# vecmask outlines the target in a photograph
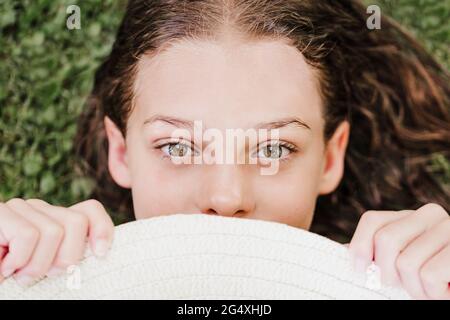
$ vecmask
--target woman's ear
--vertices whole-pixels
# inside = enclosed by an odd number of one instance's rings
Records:
[[[328,194],[335,190],[339,184],[343,176],[344,171],[345,155],[349,137],[350,129],[350,125],[348,121],[343,121],[337,128],[335,132],[328,142],[325,152],[325,157],[319,189],[319,194]]]
[[[122,133],[113,121],[109,117],[105,116],[104,121],[105,128],[108,140],[108,168],[111,175],[114,181],[120,186],[124,188],[131,188],[131,178],[127,161],[126,147],[125,140]]]

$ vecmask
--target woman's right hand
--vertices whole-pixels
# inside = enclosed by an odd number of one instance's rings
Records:
[[[12,274],[21,286],[27,286],[46,275],[51,277],[64,273],[69,266],[78,264],[83,257],[88,242],[94,254],[100,257],[105,256],[113,240],[114,224],[101,203],[96,200],[87,200],[76,204],[68,208],[51,205],[42,200],[36,199],[23,200],[15,197],[5,203],[0,203],[0,282]]]

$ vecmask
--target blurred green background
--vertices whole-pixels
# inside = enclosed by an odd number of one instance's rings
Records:
[[[88,198],[93,183],[74,170],[74,160],[71,156],[70,151],[76,127],[76,119],[91,88],[95,69],[108,53],[114,40],[115,32],[121,20],[126,1],[108,0],[89,1],[59,0],[0,0],[0,202],[15,197],[40,198],[54,204],[67,206]],[[450,69],[450,2],[438,0],[380,0],[365,2],[380,5],[382,13],[392,16],[414,34],[439,61]],[[77,3],[82,9],[82,30],[66,30],[66,7]],[[450,183],[450,164],[444,157],[437,157],[434,165],[437,171],[443,169],[442,181]]]

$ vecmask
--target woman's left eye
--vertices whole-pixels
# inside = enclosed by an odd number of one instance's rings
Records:
[[[179,141],[177,142],[169,142],[157,147],[156,148],[161,150],[164,154],[165,156],[173,158],[179,158],[190,157],[196,155],[197,153],[192,145]]]
[[[259,148],[257,153],[257,157],[260,158],[274,160],[282,159],[286,157],[293,152],[295,152],[295,146],[286,143],[276,142],[278,143],[273,143],[267,144]]]

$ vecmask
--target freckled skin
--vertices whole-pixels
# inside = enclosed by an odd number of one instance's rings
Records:
[[[280,41],[261,41],[252,43],[238,42],[223,43],[201,42],[179,42],[156,57],[144,57],[139,64],[135,88],[135,105],[128,122],[126,140],[122,137],[112,122],[105,121],[110,145],[109,166],[111,174],[118,184],[132,190],[136,219],[176,213],[205,213],[282,222],[299,228],[308,229],[312,220],[318,195],[331,192],[340,182],[349,127],[344,125],[325,149],[323,137],[324,123],[322,113],[322,103],[319,93],[317,75],[297,49]],[[299,118],[308,125],[310,129],[289,125],[279,129],[279,141],[285,141],[295,146],[299,151],[289,153],[285,161],[280,161],[277,173],[273,175],[261,175],[260,165],[219,164],[211,165],[174,165],[156,146],[161,139],[169,139],[175,127],[160,121],[144,125],[145,120],[155,115],[162,115],[194,121],[201,120],[204,128],[216,128],[225,134],[225,129],[252,128],[258,123],[275,121],[282,118],[294,117]]]

